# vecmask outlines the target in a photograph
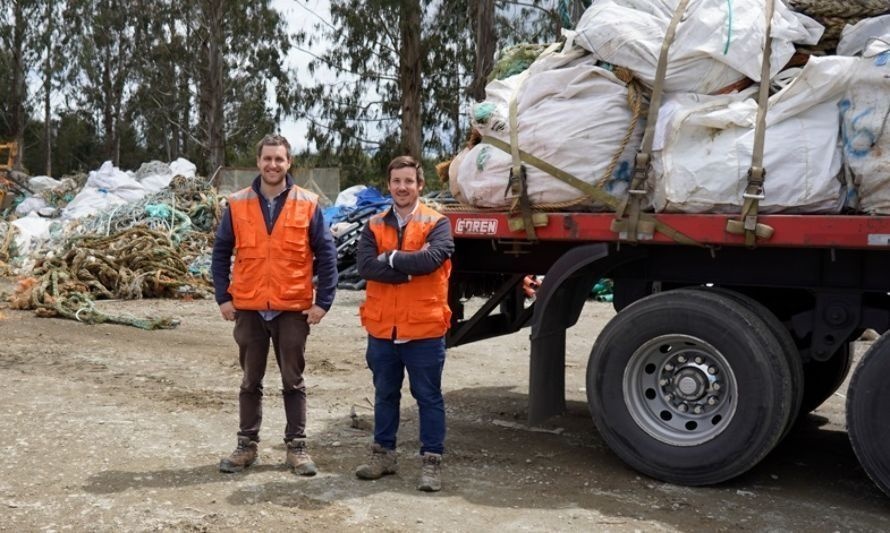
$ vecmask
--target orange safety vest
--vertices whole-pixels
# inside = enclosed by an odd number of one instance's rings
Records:
[[[229,206],[235,239],[235,258],[229,289],[235,309],[254,310],[301,311],[311,307],[314,293],[312,284],[314,255],[309,244],[309,226],[316,210],[318,196],[294,185],[286,196],[284,204],[270,235],[267,231],[258,195],[252,188],[246,188],[229,196]]]
[[[451,311],[448,305],[448,280],[451,270],[451,261],[447,258],[441,266],[429,274],[413,276],[409,282],[402,284],[391,284],[367,280],[365,301],[360,310],[362,323],[370,335],[376,338],[410,340],[442,337],[450,327]],[[420,250],[426,241],[428,235],[442,215],[421,203],[404,229],[402,247],[398,247],[398,231],[383,220],[386,212],[373,216],[367,224],[375,237],[379,253],[395,250],[410,252]]]

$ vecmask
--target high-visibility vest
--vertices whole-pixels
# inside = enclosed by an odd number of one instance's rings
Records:
[[[317,206],[318,196],[294,185],[288,193],[271,233],[267,231],[258,195],[252,188],[246,188],[229,196],[229,206],[235,239],[235,256],[230,285],[228,291],[233,298],[233,304],[236,309],[251,310],[301,311],[311,307],[314,293],[312,284],[314,255],[309,244],[309,227]]]
[[[395,284],[367,281],[365,302],[360,309],[362,324],[371,336],[384,339],[414,340],[440,337],[444,335],[450,326],[451,311],[448,305],[448,280],[451,270],[451,261],[447,258],[442,265],[430,274],[413,276],[409,283]],[[376,239],[378,253],[399,250],[408,252],[421,250],[428,235],[442,215],[421,203],[404,229],[401,249],[399,246],[397,229],[384,222],[385,213],[376,215],[369,220],[369,227]]]

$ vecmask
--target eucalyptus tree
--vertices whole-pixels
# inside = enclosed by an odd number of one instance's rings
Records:
[[[27,121],[27,106],[28,96],[27,77],[36,56],[29,44],[36,28],[37,14],[41,5],[38,0],[0,0],[0,63],[0,72],[4,72],[3,80],[6,85],[4,89],[6,100],[3,110],[3,130],[0,134],[11,137],[19,146],[18,154],[14,162],[15,167],[20,168],[25,148],[25,129]]]
[[[76,102],[77,106],[93,114],[101,126],[102,146],[102,156],[118,164],[120,160],[121,123],[124,119],[125,106],[131,91],[137,64],[141,57],[144,34],[140,19],[147,16],[145,0],[72,0],[67,3],[64,18],[69,25],[68,31],[77,37],[71,41],[69,51],[74,57],[67,78],[68,96]]]
[[[384,153],[383,160],[399,151],[419,158],[425,153],[453,143],[441,140],[441,133],[454,130],[453,100],[462,90],[460,79],[468,61],[470,46],[466,0],[403,1],[385,0],[335,0],[330,3],[330,21],[320,20],[311,31],[298,34],[298,43],[304,50],[311,49],[316,42],[325,42],[329,47],[309,64],[309,70],[316,78],[300,85],[297,93],[300,116],[309,122],[309,141],[314,143],[320,153],[336,157],[365,152]],[[434,105],[436,100],[449,102],[446,106]]]
[[[53,173],[53,95],[61,86],[63,74],[64,51],[71,37],[64,30],[60,23],[63,7],[62,3],[55,0],[42,0],[41,23],[33,34],[34,50],[41,55],[37,62],[36,70],[40,81],[39,91],[43,114],[41,148],[43,158],[43,174],[51,176]]]
[[[349,158],[365,153],[373,154],[381,163],[397,153],[435,157],[458,150],[468,123],[463,111],[472,99],[483,99],[487,75],[491,71],[496,48],[523,41],[551,42],[559,36],[560,12],[583,0],[515,0],[331,0],[330,20],[319,18],[312,30],[297,35],[299,49],[314,56],[308,68],[314,79],[301,82],[296,93],[298,116],[309,122],[309,141],[316,147],[319,158],[350,164]],[[320,53],[312,52],[318,43],[327,43],[327,49]]]

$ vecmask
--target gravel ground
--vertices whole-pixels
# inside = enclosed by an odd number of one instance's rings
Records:
[[[610,305],[590,302],[567,338],[567,414],[550,420],[539,432],[525,427],[528,363],[528,331],[449,350],[444,379],[449,428],[442,492],[431,495],[414,490],[419,469],[416,412],[412,400],[404,403],[400,441],[400,474],[369,483],[355,479],[353,469],[363,459],[371,438],[370,375],[364,364],[364,334],[356,315],[362,293],[341,291],[331,313],[311,333],[307,351],[310,449],[322,473],[313,478],[297,478],[284,468],[283,418],[277,371],[270,362],[260,464],[237,476],[218,473],[217,464],[234,446],[237,423],[237,389],[240,377],[230,323],[223,322],[213,302],[160,300],[101,303],[105,311],[143,316],[172,315],[183,320],[177,329],[151,332],[115,325],[90,326],[8,309],[0,310],[0,402],[6,429],[0,442],[5,460],[0,465],[0,531],[266,531],[287,530],[432,531],[870,531],[887,530],[890,502],[868,479],[857,463],[844,430],[844,388],[813,414],[803,418],[784,442],[757,467],[734,481],[707,488],[680,487],[649,479],[629,469],[607,449],[590,420],[585,399],[584,368],[596,332],[614,315]]]

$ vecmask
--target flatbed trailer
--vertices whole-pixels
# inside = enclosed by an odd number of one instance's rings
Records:
[[[725,231],[729,215],[660,214],[655,218],[692,239],[696,245],[679,244],[661,232],[631,244],[612,231],[613,213],[547,213],[546,224],[536,228],[532,239],[523,231],[511,231],[507,213],[481,211],[448,211],[456,242],[449,298],[454,315],[447,339],[449,347],[530,328],[529,423],[536,424],[565,411],[565,330],[575,324],[595,282],[603,277],[613,280],[615,316],[599,335],[591,334],[592,349],[587,369],[587,399],[595,424],[610,448],[633,468],[652,477],[679,484],[704,485],[726,481],[752,468],[783,439],[800,413],[810,412],[832,395],[848,374],[852,361],[851,343],[867,328],[883,334],[890,328],[890,217],[854,215],[763,215],[757,221],[774,229],[772,237],[747,248],[743,237]],[[883,383],[890,371],[890,337],[888,333],[875,342],[859,363],[849,386],[846,420],[852,445],[866,472],[885,493],[890,492],[890,388]],[[530,273],[544,278],[531,304],[523,291],[523,280]],[[464,302],[473,296],[486,299],[479,311],[465,317]]]

